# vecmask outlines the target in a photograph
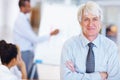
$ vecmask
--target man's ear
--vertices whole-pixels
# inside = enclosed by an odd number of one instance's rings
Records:
[[[101,21],[100,25],[100,29],[99,33],[101,34],[103,24],[102,23]]]
[[[102,29],[103,23],[101,21],[100,25],[101,30]]]
[[[25,13],[26,12],[25,7],[21,6],[20,8],[21,12]]]
[[[80,21],[79,20],[79,25],[82,26],[82,22]]]

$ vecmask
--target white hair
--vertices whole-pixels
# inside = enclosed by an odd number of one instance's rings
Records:
[[[78,12],[77,17],[79,22],[81,22],[82,16],[82,15],[88,15],[86,14],[90,13],[97,16],[98,17],[100,17],[101,22],[103,19],[103,12],[99,5],[96,3],[92,1],[88,1],[86,4],[82,4],[78,10]],[[84,13],[85,14],[83,14],[83,13]]]

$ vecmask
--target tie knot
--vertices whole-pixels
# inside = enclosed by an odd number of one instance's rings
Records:
[[[89,48],[93,48],[94,44],[91,42],[89,43],[88,44]]]

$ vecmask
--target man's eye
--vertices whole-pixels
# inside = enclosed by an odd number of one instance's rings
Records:
[[[93,18],[93,21],[98,21],[98,18]]]
[[[84,20],[84,21],[88,21],[90,19],[87,18],[85,19]]]

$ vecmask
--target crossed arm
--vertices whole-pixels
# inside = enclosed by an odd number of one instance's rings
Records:
[[[75,56],[73,56],[71,49],[73,48],[69,48],[70,46],[65,47],[67,46],[65,46],[62,51],[61,60],[61,80],[107,80],[105,79],[110,80],[120,80],[120,67],[118,59],[117,50],[115,49],[111,50],[114,51],[110,53],[112,54],[110,55],[108,60],[106,64],[107,70],[106,72],[98,71],[96,71],[92,73],[85,73],[83,70],[83,72],[78,70],[78,68],[76,66],[75,60]]]
[[[65,64],[66,66],[70,71],[74,73],[75,72],[77,72],[72,61],[69,60],[68,62],[67,60]],[[107,72],[99,72],[100,75],[102,80],[106,80],[108,75]]]
[[[114,59],[114,64],[113,61],[110,60],[108,63],[107,71],[106,72],[102,72],[98,71],[98,72],[89,73],[79,72],[79,71],[76,67],[74,63],[75,62],[71,62],[73,61],[67,59],[67,60],[62,62],[61,65],[61,80],[120,80],[120,66],[117,59]],[[115,56],[112,56],[113,59]]]

